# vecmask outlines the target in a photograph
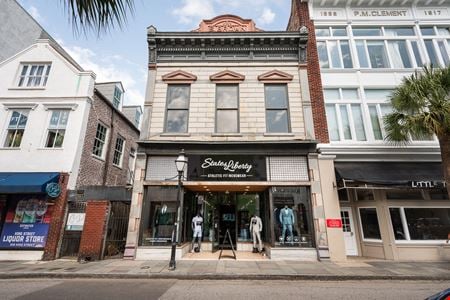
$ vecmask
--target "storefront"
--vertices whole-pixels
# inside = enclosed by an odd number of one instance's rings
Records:
[[[59,197],[61,193],[61,188],[59,184],[60,173],[0,173],[0,258],[11,260],[37,260],[42,259],[45,250],[54,212],[55,199]]]
[[[205,149],[207,145],[187,145],[165,146],[172,148],[184,147],[188,158],[188,165],[185,172],[180,202],[180,224],[177,235],[178,239],[177,254],[180,258],[190,251],[193,232],[191,221],[198,214],[203,218],[201,248],[203,252],[214,252],[220,250],[228,234],[236,251],[254,251],[250,226],[250,221],[253,216],[260,216],[262,223],[261,236],[265,253],[272,259],[291,257],[300,260],[317,260],[319,245],[327,252],[327,242],[326,233],[320,231],[320,224],[315,229],[314,224],[324,223],[325,216],[318,213],[324,211],[316,208],[320,206],[318,194],[310,192],[312,181],[309,175],[317,160],[312,153],[307,152],[315,145],[306,143],[285,143],[282,148],[274,144],[256,145],[223,145],[208,145],[209,150]],[[136,259],[167,259],[169,251],[174,223],[177,217],[177,193],[175,161],[176,156],[162,154],[154,146],[147,157],[145,181],[143,183],[143,193],[140,228]],[[315,200],[315,215],[313,212],[312,193]],[[165,149],[164,153],[171,153],[171,149]]]
[[[450,204],[442,173],[442,167],[440,163],[424,162],[411,163],[391,162],[365,162],[351,163],[337,162],[335,166],[339,183],[339,194],[345,242],[348,255],[355,255],[396,260],[450,260],[450,246],[447,242],[450,232]]]

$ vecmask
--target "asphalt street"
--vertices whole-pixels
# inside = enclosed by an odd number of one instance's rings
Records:
[[[300,281],[266,281],[260,280],[254,281],[234,280],[230,281],[222,280],[176,280],[154,279],[141,280],[123,279],[70,279],[66,280],[58,279],[19,279],[15,280],[0,280],[0,299],[30,299],[34,300],[71,299],[109,299],[193,299],[198,300],[209,299],[243,299],[247,300],[254,299],[348,299],[393,299],[397,300],[406,299],[423,299],[439,291],[450,287],[450,282],[436,281]]]

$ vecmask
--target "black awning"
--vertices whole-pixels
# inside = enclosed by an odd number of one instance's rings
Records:
[[[336,178],[338,182],[342,180],[359,182],[360,183],[382,185],[408,185],[412,182],[419,181],[436,181],[440,182],[444,180],[443,172],[441,163],[429,162],[419,162],[415,163],[411,162],[335,162]]]

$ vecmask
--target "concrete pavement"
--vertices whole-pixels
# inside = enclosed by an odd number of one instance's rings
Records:
[[[0,279],[27,278],[130,278],[191,279],[213,279],[218,280],[222,279],[275,280],[443,280],[450,281],[450,262],[399,262],[376,260],[352,259],[342,263],[334,263],[330,261],[314,262],[261,260],[257,261],[211,260],[183,260],[177,261],[177,268],[173,271],[168,270],[168,261],[140,261],[115,259],[84,263],[73,260],[60,259],[52,261],[0,261]]]

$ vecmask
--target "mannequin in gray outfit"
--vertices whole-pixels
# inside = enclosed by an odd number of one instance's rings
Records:
[[[285,207],[280,210],[279,218],[280,222],[282,225],[282,243],[286,242],[285,241],[285,238],[286,230],[288,230],[291,238],[290,242],[293,243],[293,235],[294,215],[293,210],[286,205],[285,206]]]

